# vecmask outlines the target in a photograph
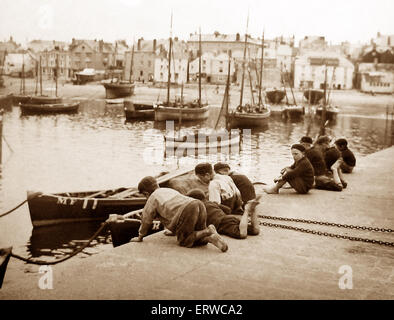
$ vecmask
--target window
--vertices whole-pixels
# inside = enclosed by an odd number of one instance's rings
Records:
[[[140,76],[143,76],[143,71],[141,69],[140,74]]]

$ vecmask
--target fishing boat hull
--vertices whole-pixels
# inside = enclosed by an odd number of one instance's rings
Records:
[[[58,97],[42,96],[32,96],[29,101],[29,103],[34,104],[60,104],[62,101],[62,97]]]
[[[284,90],[267,90],[266,93],[266,95],[270,103],[277,104],[281,102],[285,96],[285,94],[286,94]]]
[[[47,104],[31,104],[33,103],[20,104],[20,108],[22,113],[25,114],[44,114],[67,113],[72,113],[77,112],[80,104],[79,102],[74,102],[76,103],[69,103]]]
[[[323,97],[324,93],[322,90],[312,89],[307,89],[309,90],[305,90],[303,94],[307,101],[312,104],[317,104]]]
[[[127,121],[136,120],[154,120],[154,104],[152,103],[137,102],[126,100],[124,102],[124,106],[125,116]]]
[[[111,99],[125,97],[133,95],[135,85],[132,83],[104,83],[103,86],[105,87],[106,93],[106,97],[107,99]]]
[[[146,201],[145,197],[136,197],[121,199],[110,199],[90,198],[71,193],[70,196],[63,194],[44,194],[38,197],[28,200],[30,215],[33,227],[38,227],[50,225],[74,222],[101,220],[105,220],[111,214],[123,214],[143,207]],[[28,191],[28,198],[30,193]]]
[[[13,105],[18,105],[20,103],[27,103],[31,101],[32,96],[28,95],[12,95],[12,99]]]
[[[142,208],[146,202],[146,197],[138,193],[137,188],[119,188],[97,191],[56,193],[45,193],[38,196],[34,196],[35,192],[29,190],[27,193],[28,204],[32,226],[37,227],[66,223],[98,220],[103,221],[107,219],[110,214],[124,214],[128,212]],[[180,169],[170,173],[168,173],[157,178],[158,184],[163,188],[169,180],[191,172],[191,169]]]
[[[260,113],[256,112],[244,112],[246,113],[240,112],[234,112],[228,115],[228,119],[230,127],[243,128],[265,127],[268,123],[271,112],[269,108],[264,111],[265,112]]]
[[[129,242],[133,237],[137,237],[140,225],[141,225],[141,221],[137,219],[125,219],[127,220],[119,221],[109,222],[109,227],[111,234],[112,241],[113,247],[119,246]],[[164,228],[159,220],[154,221],[149,230],[148,235],[158,232],[163,230]]]
[[[292,119],[295,118],[301,118],[305,113],[305,109],[303,106],[297,105],[287,105],[289,106],[285,106],[282,112],[283,117],[286,118]]]
[[[179,121],[181,118],[181,121],[193,121],[204,120],[208,119],[209,111],[209,107],[210,106],[206,105],[201,107],[170,107],[158,106],[154,108],[154,121],[165,121],[170,120]]]
[[[338,113],[339,115],[339,109],[336,107],[327,107],[326,112],[326,120],[335,121],[337,118]],[[323,111],[323,107],[320,106],[316,108],[316,116],[320,118],[322,117]]]

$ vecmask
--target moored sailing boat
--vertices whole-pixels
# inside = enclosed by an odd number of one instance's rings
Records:
[[[62,102],[62,97],[57,96],[58,90],[58,55],[56,58],[56,68],[55,73],[56,85],[56,89],[55,96],[46,96],[42,94],[42,76],[41,59],[40,55],[40,95],[32,96],[29,100],[24,103],[19,104],[22,114],[41,114],[64,113],[70,113],[77,112],[79,107],[79,102],[70,103],[66,103]]]
[[[285,89],[284,87],[286,100],[286,104],[283,108],[282,114],[285,118],[292,119],[298,119],[302,117],[305,113],[305,109],[304,106],[297,104],[295,96],[293,90],[291,83],[290,85],[290,80],[288,77],[288,81],[291,92],[292,94],[293,102],[291,105],[289,102],[286,91],[286,87]]]
[[[114,82],[112,78],[110,82],[106,81],[101,82],[104,87],[106,91],[106,99],[112,99],[126,97],[130,96],[134,94],[135,84],[132,82],[131,73],[130,71],[130,76],[129,81],[123,81],[119,79],[118,79]],[[134,43],[133,46],[133,51],[131,57],[132,61],[133,60],[134,50]],[[132,71],[132,63],[131,65],[131,69]]]
[[[167,101],[164,103],[159,105],[154,108],[155,120],[156,121],[176,120],[183,121],[190,121],[207,120],[209,113],[209,107],[207,103],[202,103],[201,94],[201,33],[200,31],[199,52],[199,96],[198,100],[191,103],[184,103],[181,99],[174,102],[175,103],[170,102],[171,73],[171,65],[172,43],[172,15],[171,18],[171,33],[169,41],[168,66],[167,96]]]
[[[263,32],[262,45],[262,53],[260,73],[259,96],[259,101],[257,105],[255,105],[254,101],[252,83],[250,73],[249,74],[250,85],[252,101],[252,105],[243,105],[244,76],[245,72],[245,63],[246,53],[248,20],[246,29],[245,38],[243,61],[243,68],[241,88],[240,101],[239,105],[236,110],[228,114],[228,121],[230,127],[246,128],[259,127],[266,126],[271,113],[270,107],[263,103],[261,92],[262,86],[263,66],[264,34]]]
[[[323,97],[323,91],[318,89],[308,89],[303,92],[303,96],[306,98],[309,103],[313,104],[317,104]]]

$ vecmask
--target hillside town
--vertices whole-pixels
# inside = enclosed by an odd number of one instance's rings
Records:
[[[173,40],[171,83],[183,84],[197,82],[199,73],[199,46],[201,46],[201,79],[203,83],[220,85],[226,82],[229,64],[232,84],[240,85],[245,39],[247,44],[246,60],[248,61],[248,71],[251,82],[244,85],[258,85],[258,71],[263,60],[263,88],[282,87],[285,83],[299,90],[310,88],[323,89],[326,75],[327,88],[339,90],[355,89],[362,92],[390,94],[394,92],[394,35],[385,35],[378,33],[369,43],[359,44],[344,42],[339,45],[333,45],[323,36],[306,36],[297,43],[294,36],[289,38],[279,37],[272,39],[264,39],[264,35],[255,37],[238,34],[222,34],[216,31],[212,34],[191,33],[187,40],[182,40],[175,36]],[[124,40],[118,40],[112,43],[96,39],[73,39],[69,42],[40,40],[33,40],[24,45],[17,44],[11,36],[7,41],[0,42],[0,76],[23,77],[35,78],[41,65],[43,79],[52,79],[58,69],[58,78],[67,81],[76,80],[76,75],[84,70],[92,73],[96,81],[115,77],[136,82],[159,85],[168,81],[168,61],[169,39],[148,39],[140,38],[129,44]]]

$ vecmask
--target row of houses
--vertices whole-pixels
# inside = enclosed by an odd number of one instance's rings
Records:
[[[323,37],[307,36],[299,42],[299,46],[295,47],[294,37],[288,38],[279,37],[271,40],[260,37],[255,38],[239,34],[227,35],[217,32],[207,35],[191,34],[187,42],[176,37],[172,41],[172,47],[170,81],[178,84],[197,81],[200,73],[199,54],[201,45],[201,79],[207,83],[221,84],[226,82],[229,65],[232,83],[239,84],[244,75],[245,84],[254,86],[259,83],[259,71],[264,60],[262,86],[269,87],[292,86],[299,89],[310,88],[323,88],[325,83],[331,89],[348,89],[355,88],[369,92],[394,92],[393,50],[394,46],[394,36],[378,35],[368,45],[344,43],[339,46],[330,45]],[[17,53],[9,53],[3,58],[4,68],[3,73],[8,74],[20,70],[23,62],[25,66],[25,73],[37,74],[37,62],[41,60],[43,76],[52,77],[57,69],[58,76],[70,79],[78,71],[88,68],[92,68],[99,72],[109,75],[112,71],[121,70],[121,77],[128,80],[146,82],[168,82],[168,65],[169,39],[161,39],[145,40],[141,37],[129,48],[124,40],[110,43],[99,40],[80,40],[72,39],[71,43],[35,40],[30,42],[22,53],[18,53],[12,40],[8,41],[7,49]],[[245,42],[247,48],[244,53]],[[2,49],[0,42],[0,54]]]

